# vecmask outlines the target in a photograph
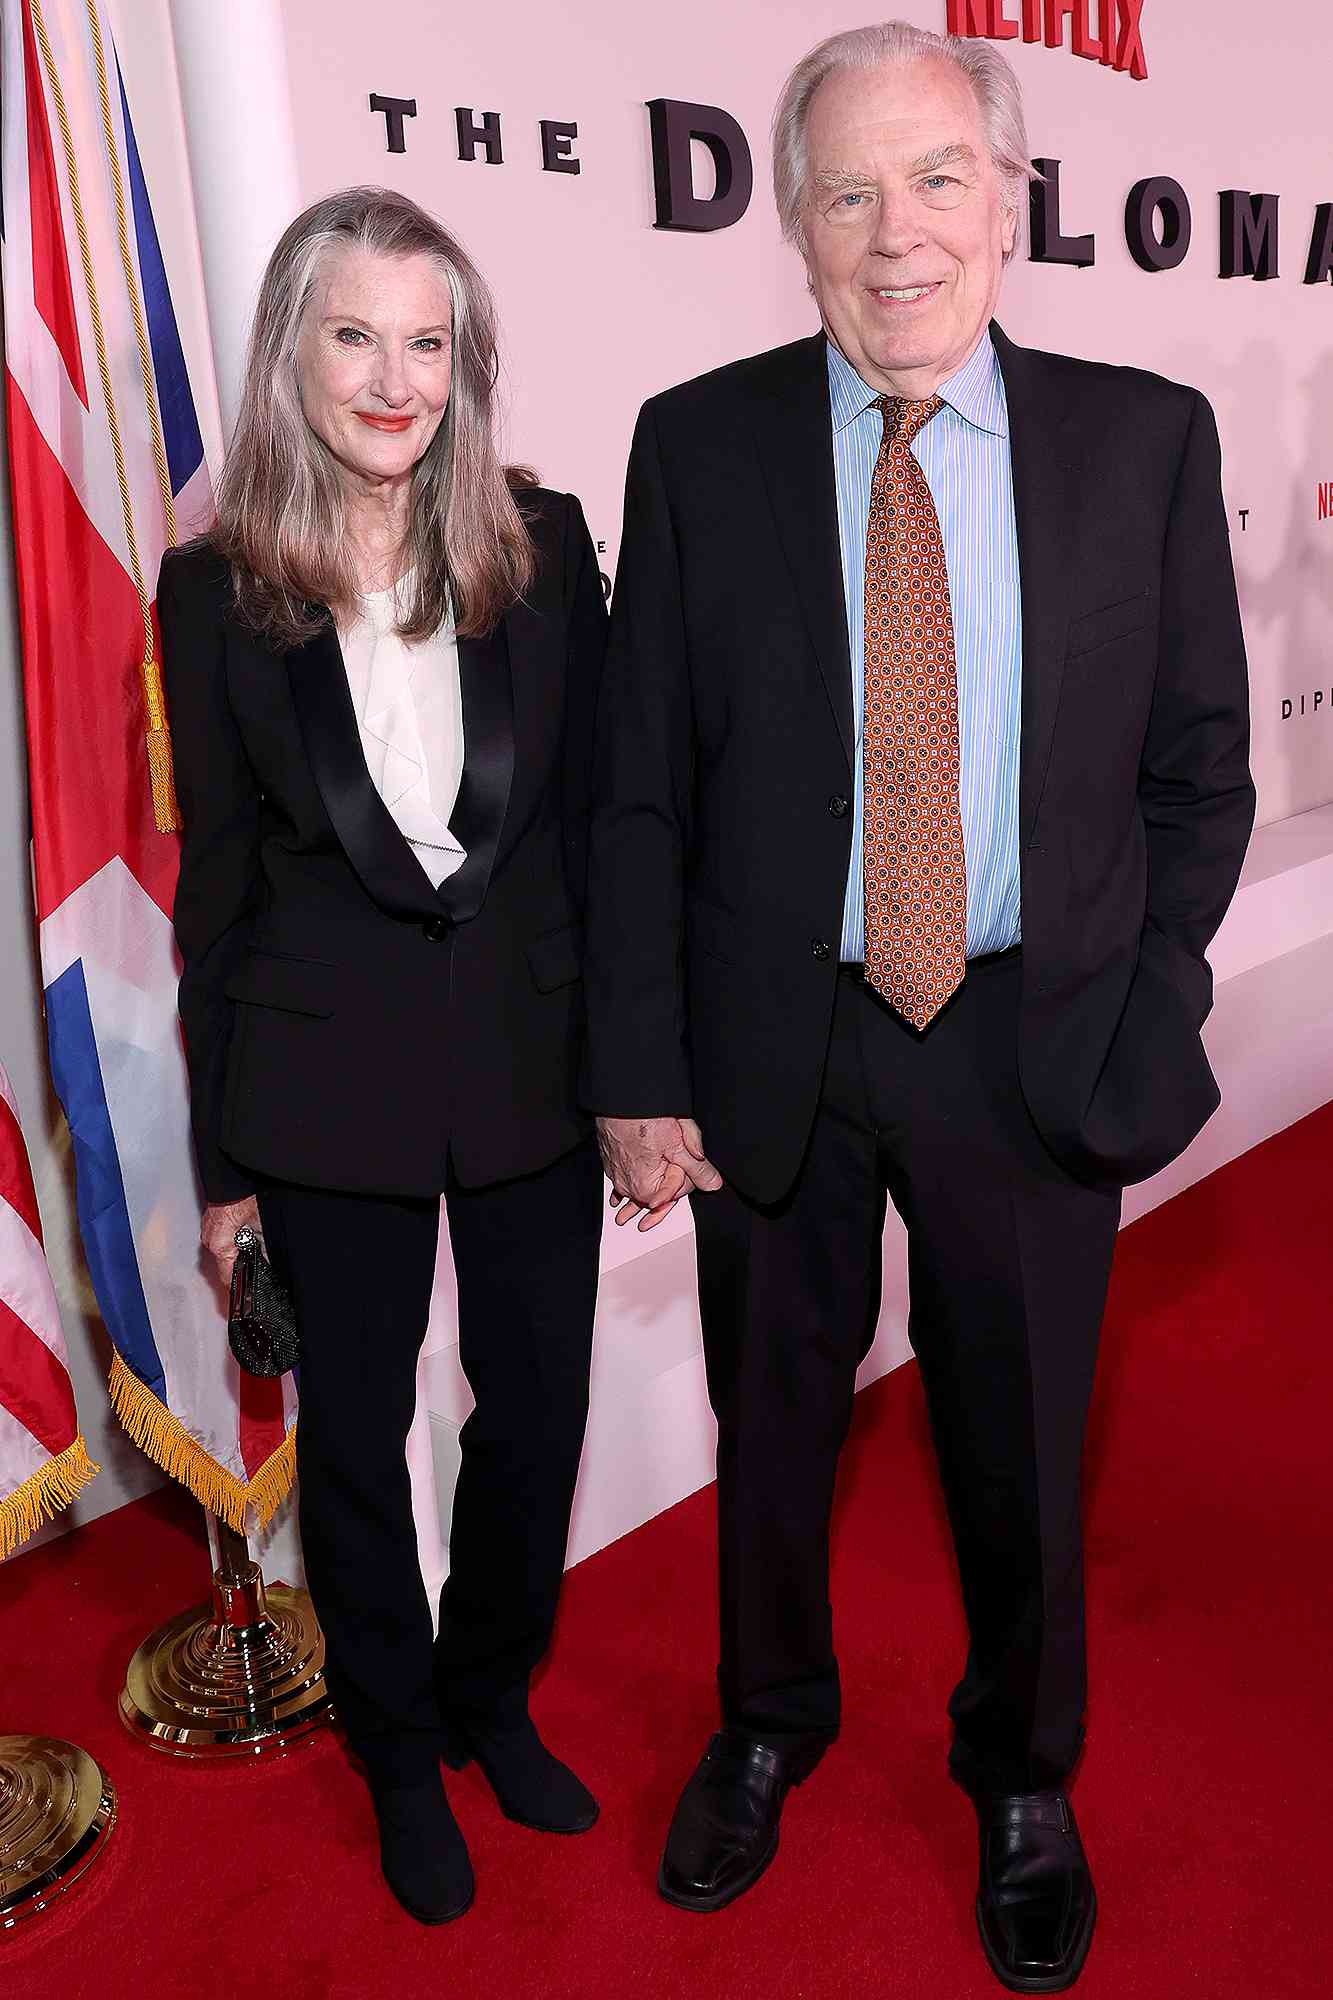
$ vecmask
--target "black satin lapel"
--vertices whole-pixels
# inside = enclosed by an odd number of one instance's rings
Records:
[[[430,882],[376,790],[366,763],[336,632],[332,625],[286,656],[289,683],[303,741],[326,810],[350,862],[373,900],[392,915],[416,917],[439,916],[440,904]]]
[[[501,621],[487,637],[458,640],[463,716],[464,766],[449,828],[466,852],[466,862],[439,887],[438,901],[457,922],[476,916],[484,900],[500,839],[512,783],[515,755],[512,676],[505,621]]]
[[[1050,755],[1063,678],[1076,527],[1081,510],[1076,452],[1059,376],[1043,354],[1014,346],[994,324],[992,332],[1006,392],[1021,586],[1022,660],[1020,771],[1020,838],[1025,845],[1033,831]]]
[[[852,688],[839,534],[825,342],[822,332],[782,358],[782,367],[757,394],[754,415],[759,453],[780,539],[798,594],[811,642],[850,768],[853,760]]]

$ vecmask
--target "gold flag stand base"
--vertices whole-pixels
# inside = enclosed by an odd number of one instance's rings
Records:
[[[22,1920],[42,1912],[81,1877],[102,1852],[116,1819],[114,1790],[94,1759],[77,1747],[55,1739],[21,1735],[0,1736],[0,1931],[7,1931]]]
[[[209,1519],[216,1556],[211,1603],[182,1612],[149,1635],[132,1658],[118,1705],[122,1719],[136,1737],[167,1754],[199,1759],[280,1753],[333,1716],[323,1676],[324,1641],[307,1592],[277,1585],[267,1589],[244,1539],[215,1517]]]

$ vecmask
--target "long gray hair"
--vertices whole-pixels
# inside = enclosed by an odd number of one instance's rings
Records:
[[[494,439],[494,393],[498,369],[494,307],[486,284],[456,239],[414,202],[392,190],[358,186],[319,200],[289,224],[268,262],[255,310],[239,421],[218,489],[214,545],[231,562],[237,608],[245,621],[278,648],[302,643],[326,622],[319,606],[343,608],[355,603],[358,583],[345,530],[345,498],[337,461],[303,416],[296,359],[301,326],[324,261],[335,248],[354,247],[392,258],[426,254],[442,271],[452,300],[452,373],[448,406],[431,443],[413,469],[405,557],[415,576],[399,629],[405,637],[424,637],[438,630],[451,606],[460,636],[484,634],[531,582],[535,565],[532,542],[513,495],[535,476],[500,466]]]
[[[909,65],[934,58],[951,64],[967,77],[975,93],[992,159],[1001,182],[1005,206],[1017,212],[1026,186],[1033,178],[1020,85],[1009,59],[985,42],[935,33],[895,19],[838,34],[814,47],[792,72],[777,104],[772,131],[774,194],[785,238],[804,251],[803,209],[808,180],[806,136],[810,105],[821,84],[837,71]]]

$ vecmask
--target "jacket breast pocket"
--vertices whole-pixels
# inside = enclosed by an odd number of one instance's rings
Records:
[[[1071,620],[1067,634],[1066,657],[1070,659],[1090,652],[1113,641],[1132,636],[1148,625],[1151,613],[1150,594],[1147,590]]]
[[[579,924],[572,924],[544,934],[529,943],[527,955],[532,976],[538,991],[545,993],[553,992],[578,980],[582,973],[581,930]]]
[[[330,1018],[334,1012],[335,967],[322,961],[285,956],[251,948],[246,958],[228,980],[223,991],[230,1000],[318,1018]]]

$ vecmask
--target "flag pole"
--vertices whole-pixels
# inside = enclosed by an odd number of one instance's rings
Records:
[[[0,1347],[0,1411],[8,1420],[9,1463],[0,1462],[0,1561],[73,1502],[98,1469],[89,1459],[77,1416],[59,1307],[45,1253],[35,1187],[14,1089],[0,1061],[0,1263],[7,1309]],[[0,1734],[0,1934],[41,1912],[76,1882],[100,1855],[116,1819],[115,1793],[104,1772],[82,1748],[48,1736]]]
[[[307,1591],[278,1584],[267,1586],[244,1538],[219,1517],[205,1510],[213,1566],[211,1599],[173,1617],[150,1634],[133,1655],[119,1700],[119,1713],[132,1734],[163,1753],[194,1760],[282,1754],[334,1716],[323,1674],[324,1641]]]

